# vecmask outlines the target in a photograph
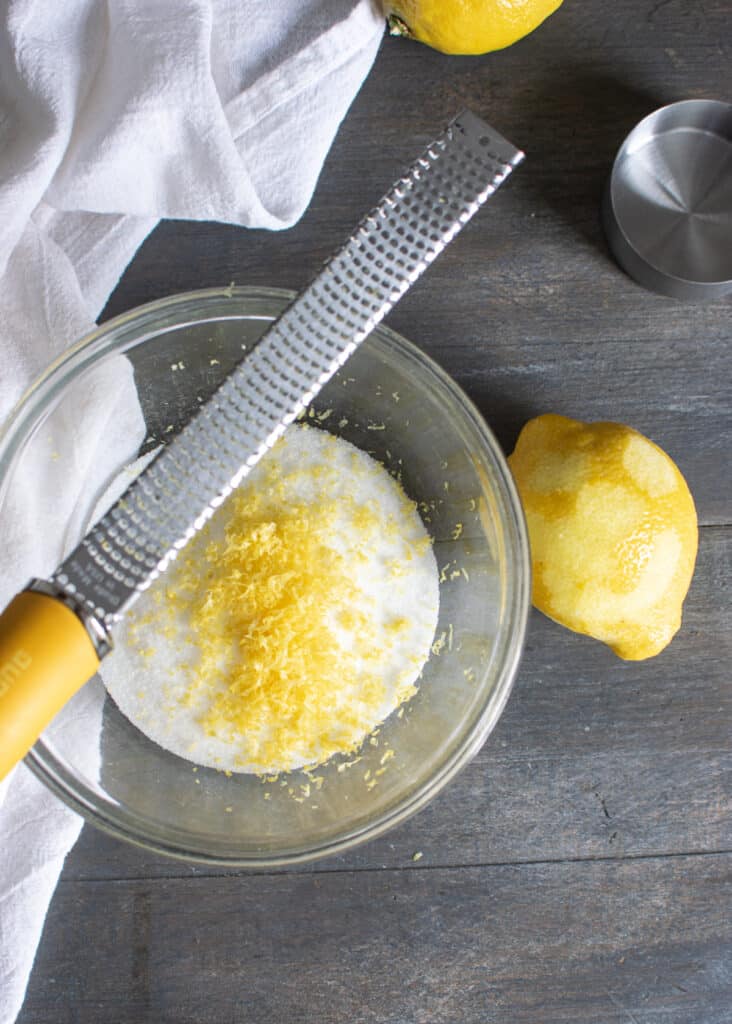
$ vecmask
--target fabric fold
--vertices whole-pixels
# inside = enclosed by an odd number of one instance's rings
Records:
[[[29,384],[49,363],[90,330],[136,250],[161,217],[217,221],[249,227],[283,229],[295,223],[307,207],[332,140],[375,57],[384,28],[376,0],[125,0],[7,0],[0,15],[0,416],[4,421]],[[49,417],[0,498],[0,608],[33,574],[47,575],[79,533],[101,487],[119,466],[134,458],[145,431],[129,363],[119,356],[98,367],[81,390],[73,412]],[[0,1024],[12,1024],[21,1006],[45,915],[65,856],[77,838],[82,822],[20,765],[0,789]],[[99,754],[100,695],[87,687],[75,699],[73,720],[93,774]]]

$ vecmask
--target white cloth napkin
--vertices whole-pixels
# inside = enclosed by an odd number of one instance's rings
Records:
[[[73,341],[89,330],[138,246],[160,217],[219,220],[250,227],[281,229],[292,225],[306,209],[334,134],[375,57],[384,25],[375,0],[51,0],[7,0],[0,8],[0,417],[3,421],[30,381]],[[33,575],[48,575],[71,540],[63,525],[83,519],[102,482],[135,453],[145,432],[128,363],[120,358],[100,367],[79,393],[72,419],[62,412],[51,419],[0,506],[0,607]],[[82,822],[39,785],[23,765],[0,788],[0,1024],[14,1022],[21,1005],[47,909],[65,856],[78,835]],[[81,691],[75,729],[87,730],[98,711]]]

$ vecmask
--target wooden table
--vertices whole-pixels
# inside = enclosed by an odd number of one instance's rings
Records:
[[[699,558],[680,633],[666,652],[648,663],[624,663],[599,644],[532,614],[525,655],[507,710],[481,753],[431,806],[396,831],[345,856],[277,874],[224,873],[161,860],[87,829],[67,862],[49,916],[20,1024],[418,1024],[590,1024],[728,1024],[732,1019],[732,848],[730,574],[732,547],[731,304],[685,305],[646,292],[625,277],[608,256],[598,217],[601,193],[615,150],[634,122],[657,106],[681,98],[709,96],[730,100],[732,8],[727,0],[568,0],[538,33],[504,53],[473,59],[446,58],[414,44],[388,38],[332,149],[309,211],[295,229],[279,235],[209,224],[164,223],[147,240],[109,303],[107,316],[175,291],[234,282],[299,288],[426,140],[465,104],[477,111],[528,152],[524,166],[399,306],[388,321],[448,368],[480,408],[508,451],[525,419],[544,411],[628,422],[654,439],[677,460],[695,495],[701,527]]]

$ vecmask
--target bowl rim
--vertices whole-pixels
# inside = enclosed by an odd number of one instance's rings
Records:
[[[516,571],[507,575],[506,617],[513,627],[499,634],[501,647],[495,656],[501,667],[491,692],[466,736],[455,744],[435,773],[409,794],[389,805],[373,821],[361,822],[339,836],[262,855],[212,852],[186,845],[184,837],[192,834],[165,826],[166,836],[152,836],[134,828],[134,815],[112,812],[114,800],[93,801],[89,786],[81,786],[45,746],[42,737],[27,755],[24,762],[41,782],[74,811],[102,831],[137,847],[189,863],[262,870],[299,864],[337,854],[380,835],[406,820],[430,802],[479,751],[500,717],[513,686],[524,645],[530,605],[531,575],[528,536],[522,506],[506,458],[481,413],[453,378],[417,346],[382,323],[373,332],[392,352],[417,365],[455,400],[493,462],[500,485],[499,497],[506,513],[503,526],[511,535]],[[178,293],[138,306],[99,325],[68,348],[33,381],[0,428],[0,502],[16,452],[29,438],[29,425],[54,397],[60,395],[67,381],[109,354],[146,341],[143,327],[166,311],[184,312],[188,305],[195,305],[199,312],[192,322],[206,319],[201,305],[254,300],[292,301],[297,293],[285,289],[240,285]],[[183,320],[169,327],[179,329],[187,323]],[[124,348],[119,343],[129,334],[129,344]],[[233,314],[213,319],[238,318]],[[161,327],[147,335],[161,334]]]

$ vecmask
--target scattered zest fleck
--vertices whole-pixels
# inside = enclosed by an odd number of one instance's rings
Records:
[[[433,643],[431,649],[434,656],[439,656],[445,645],[446,639],[446,633],[447,632],[443,631],[440,636]]]

